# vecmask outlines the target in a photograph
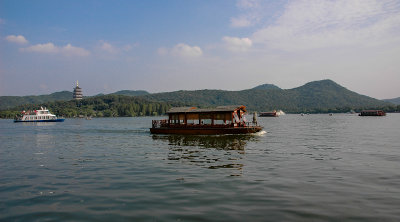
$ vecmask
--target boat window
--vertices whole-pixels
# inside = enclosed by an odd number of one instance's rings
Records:
[[[191,124],[198,125],[199,123],[199,119],[188,119],[187,122],[187,124]]]
[[[225,125],[225,121],[223,120],[214,120],[214,124],[217,125]]]
[[[202,119],[202,124],[209,125],[213,122],[212,121],[211,119]]]

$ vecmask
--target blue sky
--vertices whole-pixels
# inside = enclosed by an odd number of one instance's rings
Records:
[[[379,99],[400,97],[400,0],[341,0],[335,1],[313,0],[279,1],[237,0],[212,0],[104,1],[34,1],[0,0],[0,95],[37,95],[72,89],[77,79],[87,96],[121,90],[145,90],[152,92],[205,89],[242,90],[266,83],[274,84],[282,88],[293,88],[315,80],[330,79],[353,91]]]

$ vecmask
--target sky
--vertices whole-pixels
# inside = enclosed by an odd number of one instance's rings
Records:
[[[145,90],[152,93],[182,90],[216,89],[229,90],[244,90],[263,84],[274,84],[284,89],[296,88],[310,81],[330,79],[352,91],[375,98],[382,99],[400,97],[400,0],[237,0],[150,0],[146,1],[126,0],[111,1],[103,0],[61,0],[57,1],[49,0],[0,0],[0,96],[42,95],[65,90],[72,91],[77,79],[85,96],[115,92],[121,90]]]

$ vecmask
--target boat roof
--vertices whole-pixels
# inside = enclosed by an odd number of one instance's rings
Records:
[[[195,107],[173,107],[169,110],[167,112],[168,114],[177,113],[203,113],[222,112],[233,112],[239,109],[240,109],[246,112],[246,107],[242,105],[230,105],[228,106],[218,106],[214,108],[203,108],[199,109]]]

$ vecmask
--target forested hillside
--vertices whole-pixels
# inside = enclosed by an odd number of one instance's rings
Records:
[[[339,85],[331,80],[322,80],[308,83],[300,87],[292,89],[281,89],[273,87],[256,87],[252,89],[239,91],[208,90],[186,91],[181,91],[152,94],[141,97],[147,99],[154,101],[159,101],[168,102],[179,101],[187,105],[214,106],[221,105],[242,104],[247,106],[249,110],[258,111],[268,111],[276,109],[281,109],[287,112],[347,112],[351,110],[357,110],[369,108],[381,108],[391,106],[389,103],[355,93]]]
[[[182,105],[179,103],[151,102],[144,99],[130,96],[118,95],[105,95],[103,96],[92,97],[81,100],[58,101],[54,102],[44,103],[36,105],[22,105],[9,110],[0,111],[0,118],[13,118],[18,113],[23,110],[32,110],[39,109],[40,106],[47,107],[55,115],[67,117],[87,116],[104,117],[121,117],[144,116],[160,115],[165,113],[170,107]]]
[[[384,99],[384,101],[389,102],[393,104],[400,105],[400,97],[396,98],[390,99]]]
[[[73,93],[68,91],[63,91],[59,92],[56,92],[48,95],[28,96],[1,96],[0,99],[0,110],[2,110],[12,108],[19,105],[28,104],[37,104],[55,101],[60,101],[71,100],[73,96]]]
[[[135,96],[145,95],[150,94],[146,91],[142,90],[120,90],[122,91],[118,91],[114,93],[111,94],[120,95]]]
[[[159,115],[164,114],[171,106],[188,106],[211,107],[226,105],[246,105],[249,111],[268,111],[280,109],[289,113],[299,113],[303,112],[316,113],[359,111],[363,109],[382,109],[386,111],[400,111],[400,106],[355,93],[345,88],[330,80],[323,80],[311,82],[299,87],[291,89],[282,89],[270,84],[265,84],[251,89],[239,91],[209,90],[179,91],[162,93],[150,94],[145,91],[132,91],[126,90],[107,95],[100,95],[92,97],[88,97],[80,101],[72,100],[72,93],[67,91],[41,96],[33,96],[23,97],[24,103],[33,105],[20,105],[15,107],[12,102],[15,97],[7,98],[1,97],[1,104],[9,109],[0,112],[0,118],[12,117],[21,110],[36,109],[42,105],[47,107],[56,114],[68,117],[83,115],[88,116],[138,116]],[[65,101],[49,102],[52,100],[64,98]]]

